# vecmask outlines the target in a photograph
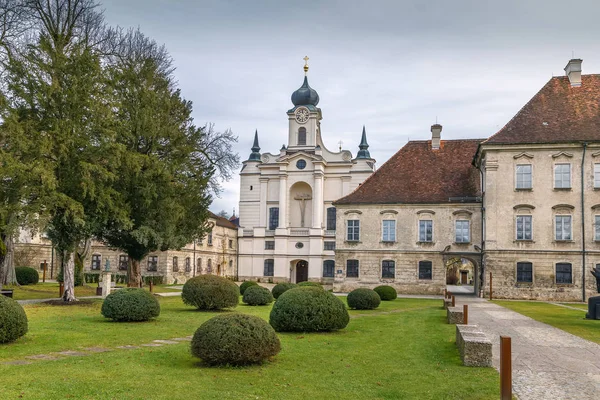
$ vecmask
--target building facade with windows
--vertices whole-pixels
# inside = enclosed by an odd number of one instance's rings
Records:
[[[142,276],[161,276],[164,283],[184,283],[191,277],[202,274],[214,274],[235,279],[237,275],[237,226],[228,220],[211,213],[207,222],[212,228],[203,239],[187,245],[183,249],[151,253],[141,262]],[[55,278],[59,270],[59,260],[53,249],[50,241],[38,235],[32,236],[23,230],[15,246],[15,265],[39,268],[41,277],[45,260],[47,264],[47,277]],[[123,252],[107,247],[103,243],[94,241],[89,255],[85,261],[84,272],[89,274],[100,273],[105,270],[107,259],[110,265],[110,270],[117,275],[126,275],[129,262],[128,256]]]
[[[489,293],[489,272],[493,277],[493,296],[508,298],[543,299],[578,301],[596,294],[596,281],[589,271],[600,264],[600,75],[581,75],[581,60],[571,60],[565,69],[567,76],[552,78],[501,130],[481,144],[474,163],[482,172],[484,193],[483,198],[485,229],[484,263],[486,270],[485,293]]]
[[[240,174],[240,191],[238,243],[239,279],[277,282],[284,281],[299,282],[308,280],[329,283],[334,279],[337,223],[336,212],[333,201],[349,193],[373,173],[375,160],[370,157],[364,126],[358,153],[354,158],[349,150],[331,151],[323,145],[321,124],[322,112],[317,106],[319,99],[317,92],[309,86],[306,75],[302,86],[292,94],[293,107],[287,111],[289,129],[287,142],[278,153],[261,153],[258,136],[256,131],[251,154],[243,164]],[[305,64],[305,73],[309,69]]]
[[[446,269],[451,260],[469,259],[475,267],[468,280],[474,280],[481,261],[481,198],[478,171],[470,164],[481,140],[441,140],[441,124],[432,126],[432,141],[411,141],[380,167],[376,173],[350,194],[333,202],[337,209],[337,225],[334,291],[350,291],[358,287],[373,287],[384,284],[394,286],[399,293],[422,294],[440,294],[446,286]],[[472,282],[477,289],[480,283]]]

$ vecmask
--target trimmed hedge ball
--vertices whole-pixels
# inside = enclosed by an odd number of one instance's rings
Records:
[[[279,353],[281,348],[279,339],[271,326],[264,320],[256,316],[236,313],[215,316],[204,323],[196,330],[191,343],[191,352],[193,356],[201,358],[206,363],[210,365],[242,365],[258,363]]]
[[[269,322],[277,332],[300,332],[333,331],[345,328],[349,322],[349,315],[344,303],[334,295],[319,288],[313,287],[298,287],[287,291],[281,295],[275,303],[271,311]]]
[[[202,275],[189,279],[184,285],[182,291],[182,299],[184,303],[195,307],[200,310],[217,310],[227,308],[233,308],[237,306],[239,301],[239,289],[237,284],[225,278],[213,275]]]
[[[26,314],[22,306],[16,301],[10,298],[0,295],[0,343],[6,343],[11,342],[26,334],[28,330],[28,322]]]
[[[247,289],[252,286],[258,286],[258,283],[254,281],[244,281],[240,286],[240,294],[243,296],[246,290]]]
[[[274,299],[270,291],[266,288],[256,285],[257,286],[252,286],[246,289],[242,301],[247,304],[251,306],[261,305],[265,305],[271,303]]]
[[[145,321],[159,316],[160,312],[160,305],[157,299],[151,293],[139,288],[123,288],[112,293],[107,296],[102,305],[101,312],[103,316],[118,322]]]
[[[381,302],[381,298],[374,290],[366,288],[358,288],[349,293],[347,297],[347,302],[349,307],[353,309],[362,310],[369,310],[377,308]]]
[[[297,284],[299,288],[300,287],[317,287],[323,289],[324,289],[322,285],[319,283],[317,282],[305,281]]]
[[[398,297],[396,289],[390,286],[386,285],[382,285],[374,288],[374,291],[380,296],[381,300],[385,301],[389,301],[394,300]]]
[[[19,285],[31,285],[39,283],[39,274],[37,270],[33,268],[29,267],[15,267],[16,279]]]
[[[275,299],[277,299],[285,292],[290,289],[296,288],[297,286],[296,284],[292,283],[280,283],[276,285],[275,285],[272,290],[272,294]]]

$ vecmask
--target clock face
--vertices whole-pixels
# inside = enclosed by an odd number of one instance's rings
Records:
[[[307,122],[309,118],[309,111],[306,107],[301,107],[296,110],[295,115],[297,122],[302,124]]]

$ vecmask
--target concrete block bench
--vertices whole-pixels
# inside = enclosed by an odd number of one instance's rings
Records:
[[[462,324],[464,323],[464,319],[463,308],[461,307],[448,307],[447,310],[447,320],[448,324]]]
[[[445,309],[447,309],[452,306],[452,300],[450,299],[443,299],[444,302],[443,307]]]
[[[462,361],[464,366],[488,367],[492,367],[492,343],[478,327],[477,325],[456,325],[456,343],[459,350]]]

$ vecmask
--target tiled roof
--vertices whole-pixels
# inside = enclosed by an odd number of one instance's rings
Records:
[[[219,226],[225,227],[231,229],[236,229],[237,231],[238,226],[237,226],[233,223],[227,219],[223,217],[221,217],[209,211],[210,217],[211,218],[216,220],[216,225]]]
[[[553,77],[546,84],[505,126],[482,144],[522,144],[555,143],[590,141],[600,141],[600,75],[582,75],[582,84],[578,87],[571,87],[568,77]]]
[[[482,139],[473,140],[450,140],[442,141],[439,150],[431,150],[431,141],[411,141],[403,147],[352,193],[338,200],[333,204],[422,204],[460,202],[476,202],[475,198],[480,196],[480,180],[478,171],[470,164]]]

